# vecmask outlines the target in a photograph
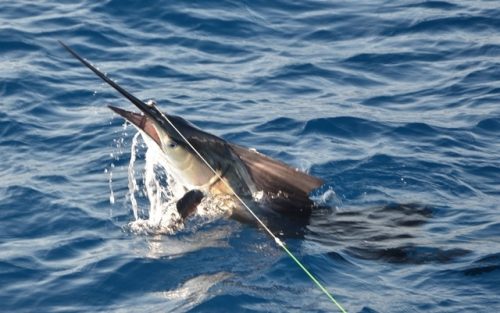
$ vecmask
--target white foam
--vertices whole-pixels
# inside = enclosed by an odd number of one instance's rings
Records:
[[[321,205],[337,209],[335,210],[339,210],[342,206],[342,201],[340,197],[335,192],[332,187],[329,187],[326,191],[319,195],[311,198],[313,201]]]

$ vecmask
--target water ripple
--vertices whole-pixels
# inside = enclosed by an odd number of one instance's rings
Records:
[[[107,108],[109,104],[131,109],[130,105],[70,57],[56,42],[62,39],[142,100],[155,98],[164,111],[180,115],[204,129],[238,144],[251,147],[322,178],[326,183],[311,196],[324,206],[316,210],[299,236],[286,238],[288,245],[350,312],[498,312],[499,251],[500,139],[499,8],[495,1],[431,1],[334,3],[327,1],[199,1],[194,3],[153,0],[142,1],[56,2],[47,0],[34,3],[23,1],[3,3],[0,13],[0,177],[0,279],[3,283],[0,298],[3,311],[85,312],[152,312],[285,311],[332,312],[331,303],[260,230],[233,221],[196,217],[174,234],[137,234],[128,224],[134,220],[128,187],[128,169],[133,130]],[[137,149],[136,176],[139,187],[144,185],[144,147]],[[143,190],[136,191],[140,216],[147,217],[148,199]]]

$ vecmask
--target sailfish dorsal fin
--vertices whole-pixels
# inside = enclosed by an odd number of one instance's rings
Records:
[[[255,183],[257,189],[277,193],[281,192],[296,196],[305,197],[313,190],[319,187],[323,184],[322,180],[307,174],[301,171],[294,169],[282,162],[273,159],[253,150],[234,144],[230,144],[230,147],[246,166]]]

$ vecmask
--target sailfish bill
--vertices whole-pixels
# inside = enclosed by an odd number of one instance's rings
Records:
[[[111,109],[131,123],[147,138],[146,143],[150,145],[156,145],[161,151],[166,162],[168,171],[175,181],[183,186],[186,192],[177,203],[177,209],[182,218],[186,218],[196,211],[196,207],[206,195],[222,198],[235,219],[252,223],[252,218],[235,197],[234,193],[265,215],[296,217],[300,219],[307,219],[315,205],[309,198],[309,193],[323,184],[322,180],[292,168],[282,162],[273,159],[253,150],[232,143],[198,128],[181,117],[160,112],[154,103],[146,103],[137,98],[114,82],[64,43],[59,42],[67,51],[135,105],[143,113],[135,113],[111,106]],[[259,195],[259,201],[255,201],[255,195]],[[212,168],[207,166],[205,160]]]

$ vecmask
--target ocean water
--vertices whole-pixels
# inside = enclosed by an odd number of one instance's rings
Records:
[[[177,230],[147,227],[139,221],[161,219],[152,209],[148,183],[153,182],[165,189],[166,178],[157,171],[152,179],[146,150],[135,130],[106,108],[109,104],[132,110],[132,105],[75,60],[56,41],[64,41],[141,99],[155,99],[163,111],[183,116],[201,128],[236,143],[253,148],[324,179],[326,184],[310,196],[332,208],[314,211],[301,238],[285,238],[287,245],[349,312],[500,312],[500,6],[497,1],[356,1],[337,3],[330,1],[107,1],[2,1],[0,13],[0,312],[339,312],[329,300],[261,229],[216,216],[197,216]]]

